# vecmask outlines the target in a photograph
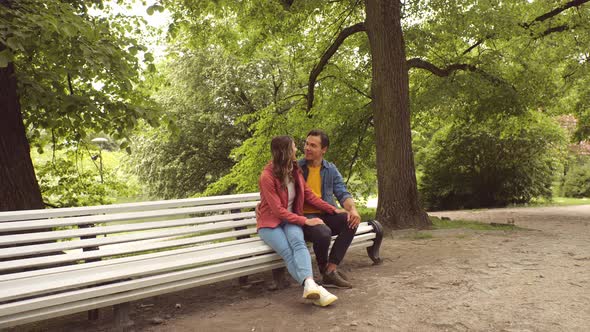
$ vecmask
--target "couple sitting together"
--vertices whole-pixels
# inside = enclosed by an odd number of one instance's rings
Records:
[[[290,274],[304,288],[303,297],[320,306],[328,306],[338,298],[314,282],[311,259],[305,240],[312,241],[318,267],[323,277],[321,283],[327,287],[352,288],[351,283],[345,275],[337,269],[351,243],[361,219],[351,195],[347,190],[341,175],[335,165],[322,159],[329,146],[329,140],[326,134],[319,130],[312,130],[307,136],[305,144],[305,158],[297,162],[296,155],[297,149],[292,138],[288,136],[279,136],[272,139],[271,145],[272,159],[264,169],[259,180],[261,201],[257,208],[257,227],[259,236],[283,258]],[[334,195],[338,200],[344,209],[335,208]],[[335,243],[330,251],[331,235],[337,235]]]

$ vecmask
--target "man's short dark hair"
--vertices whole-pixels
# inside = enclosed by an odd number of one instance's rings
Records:
[[[317,129],[313,129],[306,135],[309,136],[319,136],[321,139],[321,144],[322,148],[326,148],[329,147],[329,140],[328,136],[324,131]]]

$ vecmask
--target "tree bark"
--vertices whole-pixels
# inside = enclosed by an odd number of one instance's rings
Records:
[[[0,211],[31,209],[40,209],[44,207],[40,190],[30,156],[30,149],[23,122],[17,90],[14,66],[11,61],[6,68],[0,68]],[[1,0],[0,5],[9,5],[9,1]],[[6,47],[0,43],[0,52]]]
[[[411,139],[409,99],[409,82],[401,23],[401,10],[399,1],[383,0],[366,0],[366,27],[372,55],[372,82],[373,108],[376,138],[377,175],[378,181],[378,197],[377,219],[387,227],[396,229],[405,228],[424,228],[430,226],[431,222],[419,202]]]

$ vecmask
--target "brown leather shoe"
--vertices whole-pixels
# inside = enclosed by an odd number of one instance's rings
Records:
[[[336,271],[344,280],[348,281],[350,280],[348,276],[343,272],[342,271],[337,269]],[[322,266],[324,267],[320,266],[319,265],[319,270],[321,275],[323,276],[325,273],[326,269],[326,265]]]
[[[332,272],[324,274],[323,277],[323,283],[322,281],[323,286],[327,287],[344,288],[352,288],[352,284],[348,281],[347,281],[340,276],[337,271],[332,271]]]
[[[342,278],[343,279],[347,281],[349,281],[350,280],[348,276],[341,271],[340,270],[336,270],[336,274],[337,272]]]

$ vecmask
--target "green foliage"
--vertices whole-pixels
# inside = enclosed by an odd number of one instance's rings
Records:
[[[533,199],[529,203],[522,205],[511,205],[508,207],[531,207],[554,206],[565,206],[582,205],[586,205],[590,204],[590,198],[582,198],[560,197],[562,196],[555,197],[555,196],[550,199],[538,198]]]
[[[94,163],[84,162],[84,159],[91,160],[91,155],[80,153],[75,149],[62,150],[56,155],[55,160],[44,160],[37,155],[36,162],[36,173],[44,201],[48,205],[54,207],[66,207],[100,205],[114,203],[118,197],[128,197],[137,195],[138,189],[125,174],[111,167],[112,162],[107,162],[104,151],[102,155],[105,159],[103,169],[103,184],[101,180],[98,163],[101,159],[97,159]],[[98,151],[92,151],[92,155],[98,155]]]
[[[332,145],[326,158],[337,165],[354,193],[358,195],[367,195],[376,191],[374,145],[371,111],[368,103],[370,76],[366,35],[352,36],[343,46],[319,79],[314,107],[308,115],[305,111],[305,95],[310,72],[341,27],[363,20],[362,8],[357,1],[330,3],[297,1],[287,9],[278,1],[254,1],[244,2],[226,1],[181,3],[173,1],[162,1],[163,5],[172,12],[175,20],[170,36],[178,45],[177,54],[198,53],[198,49],[208,49],[218,58],[227,59],[227,66],[248,66],[257,68],[257,73],[234,78],[234,85],[238,85],[254,103],[254,110],[237,118],[235,125],[240,132],[242,124],[248,127],[248,136],[229,154],[232,159],[231,170],[218,181],[208,186],[205,195],[238,192],[258,191],[258,176],[270,157],[269,143],[273,136],[287,134],[295,138],[301,151],[307,132],[314,128],[324,129],[330,136]]]
[[[168,197],[187,196],[205,189],[204,194],[258,191],[257,180],[263,166],[270,159],[269,142],[273,136],[285,134],[294,136],[301,151],[306,132],[315,127],[328,131],[332,142],[326,159],[335,162],[356,195],[367,196],[376,192],[373,117],[370,105],[371,61],[367,36],[361,33],[348,37],[325,67],[316,84],[314,106],[310,113],[305,112],[307,85],[310,72],[343,28],[365,20],[362,1],[295,1],[290,5],[280,1],[182,1],[162,0],[155,3],[150,11],[166,8],[173,16],[168,38],[173,47],[166,66],[170,69],[155,87],[178,132],[172,135],[164,127],[136,139],[140,151],[134,159],[139,160],[138,172],[150,185],[153,194]],[[588,65],[587,56],[589,11],[586,5],[566,11],[548,20],[532,23],[535,18],[554,9],[557,4],[549,2],[501,2],[428,0],[404,3],[404,28],[408,58],[419,57],[441,68],[464,63],[473,67],[447,73],[445,77],[434,77],[430,71],[411,69],[411,88],[413,141],[421,179],[434,188],[448,188],[445,182],[474,187],[477,178],[496,193],[480,198],[491,205],[526,201],[536,195],[547,196],[547,181],[562,140],[559,130],[542,116],[526,110],[540,110],[548,114],[568,113],[585,114],[587,107]],[[244,94],[254,107],[246,111],[243,104],[233,102],[231,89]],[[545,33],[563,24],[569,24],[567,31]],[[449,141],[457,156],[443,151]],[[228,116],[232,120],[225,124],[216,115]],[[214,102],[214,95],[231,108]],[[218,61],[213,61],[200,52],[207,52]],[[209,165],[215,165],[216,174],[211,174]],[[440,173],[429,171],[430,167],[440,168]],[[448,180],[448,171],[458,176]],[[450,194],[442,189],[436,195]],[[461,189],[462,196],[472,193]]]
[[[536,197],[551,197],[551,184],[560,155],[565,143],[564,134],[554,121],[535,110],[519,116],[508,116],[500,115],[481,121],[458,119],[447,125],[436,133],[427,147],[420,151],[420,168],[423,174],[419,188],[424,205],[430,209],[451,209],[502,206],[512,203],[525,203]]]
[[[55,139],[66,139],[70,141],[79,141],[93,132],[104,132],[111,135],[122,144],[126,144],[125,139],[140,117],[154,124],[158,117],[153,104],[138,88],[142,83],[140,57],[147,66],[152,58],[145,47],[132,37],[134,29],[145,28],[141,19],[120,14],[97,16],[89,14],[90,10],[97,7],[107,11],[109,7],[99,0],[93,1],[68,0],[54,1],[20,0],[11,2],[11,7],[0,5],[0,42],[7,47],[0,56],[0,65],[5,66],[8,60],[14,62],[20,98],[21,109],[30,144],[42,146],[48,142],[40,140],[40,129],[47,129]]]
[[[583,156],[570,167],[564,179],[563,190],[562,188],[565,197],[581,198],[590,197],[590,158],[587,156]]]
[[[154,83],[159,88],[155,97],[166,110],[170,123],[157,129],[140,132],[134,139],[134,152],[131,156],[134,171],[147,186],[152,197],[174,198],[191,196],[201,192],[228,172],[233,165],[232,150],[242,144],[244,140],[250,136],[248,129],[248,120],[243,118],[250,116],[259,108],[267,106],[271,97],[272,86],[261,79],[269,68],[259,63],[241,63],[233,57],[226,56],[221,52],[213,51],[207,52],[186,50],[182,56],[170,60],[159,81]]]
[[[361,217],[361,220],[364,221],[375,220],[376,216],[376,209],[374,208],[361,207],[357,207],[357,209]]]

